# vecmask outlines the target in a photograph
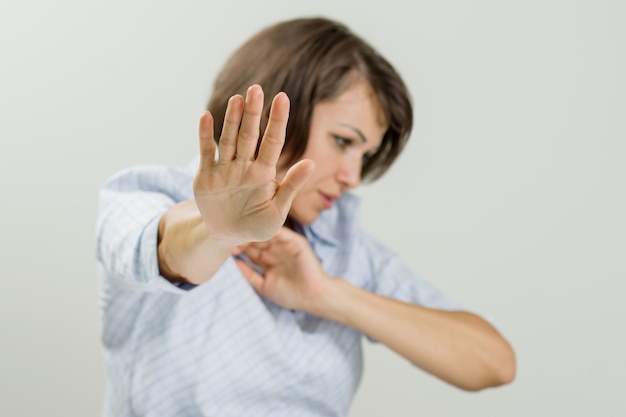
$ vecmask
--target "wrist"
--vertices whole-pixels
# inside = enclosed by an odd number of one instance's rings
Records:
[[[309,304],[306,309],[310,313],[322,318],[339,322],[344,323],[346,307],[351,294],[357,288],[348,283],[344,278],[327,276],[326,282],[322,290],[314,297],[309,298]]]
[[[209,279],[226,260],[234,248],[234,244],[225,239],[217,239],[210,235],[202,217],[197,210],[193,201],[186,201],[172,207],[160,218],[157,248],[160,273],[172,282],[179,282],[184,281],[198,285]]]

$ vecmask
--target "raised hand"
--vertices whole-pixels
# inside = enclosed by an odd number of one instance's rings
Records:
[[[281,183],[276,182],[277,164],[284,144],[286,128],[289,114],[289,100],[285,93],[278,93],[273,100],[267,125],[256,156],[263,104],[263,92],[260,86],[254,85],[248,89],[245,101],[241,95],[235,95],[229,100],[219,144],[219,156],[215,162],[216,146],[214,140],[212,115],[208,112],[202,116],[199,127],[200,147],[200,165],[194,181],[194,193],[197,206],[208,229],[210,237],[228,247],[250,242],[269,240],[283,225],[295,196],[310,176],[315,164],[309,160],[300,161],[290,168]]]

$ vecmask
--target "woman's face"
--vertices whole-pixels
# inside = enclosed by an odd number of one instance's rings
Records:
[[[381,144],[383,136],[387,129],[381,109],[373,91],[367,82],[359,79],[335,99],[318,103],[313,109],[308,143],[302,159],[312,159],[315,163],[315,171],[294,199],[289,216],[303,225],[315,221],[321,212],[332,207],[333,202],[347,191],[356,187],[360,184],[363,159],[374,154]],[[288,167],[278,171],[279,182],[283,178]]]

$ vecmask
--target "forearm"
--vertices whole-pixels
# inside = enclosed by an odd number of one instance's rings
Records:
[[[462,389],[475,390],[507,383],[513,379],[515,372],[515,361],[513,352],[510,346],[491,325],[476,315],[466,312],[444,311],[431,309],[401,302],[374,294],[354,286],[343,280],[339,279],[333,281],[322,301],[312,308],[314,314],[342,323],[355,329],[386,345],[422,369]]]
[[[200,284],[210,279],[231,254],[233,247],[227,243],[209,235],[208,230],[200,213],[197,208],[195,201],[191,200],[173,205],[161,218],[159,225],[159,235],[158,250],[159,268],[162,275],[173,282],[185,281],[195,284]]]

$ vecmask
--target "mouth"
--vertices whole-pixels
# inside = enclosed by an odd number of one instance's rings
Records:
[[[324,207],[327,209],[331,208],[334,201],[338,199],[338,196],[330,194],[322,193],[324,192],[319,191],[320,198]]]

